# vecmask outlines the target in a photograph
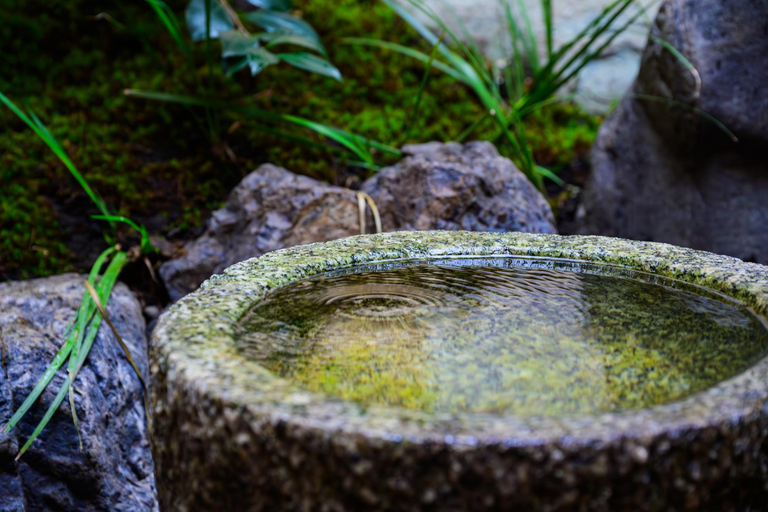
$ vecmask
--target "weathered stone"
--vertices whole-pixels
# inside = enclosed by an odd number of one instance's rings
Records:
[[[537,233],[556,233],[552,211],[546,201],[521,171],[508,159],[500,156],[494,146],[487,142],[473,142],[466,145],[434,142],[426,144],[403,147],[405,159],[394,166],[383,169],[363,184],[362,190],[372,197],[379,209],[384,231],[433,229],[479,231],[517,231]]]
[[[478,142],[465,145],[432,143],[404,148],[407,158],[399,164],[383,170],[363,184],[362,189],[374,199],[381,213],[384,230],[461,229],[483,231],[520,231],[554,233],[553,217],[549,205],[511,161],[501,157],[490,143]],[[173,301],[196,289],[207,278],[234,263],[285,247],[342,238],[360,233],[360,213],[357,194],[351,190],[322,183],[267,164],[247,176],[232,192],[226,207],[214,213],[203,236],[187,245],[182,256],[161,266],[160,272]],[[374,230],[373,219],[368,211],[367,232]]]
[[[168,289],[171,299],[175,300],[196,289],[205,279],[234,263],[278,249],[298,244],[328,240],[360,233],[359,218],[356,194],[349,190],[324,184],[310,178],[293,174],[284,169],[266,163],[244,178],[232,192],[225,208],[214,213],[203,236],[185,246],[183,255],[162,265],[159,272]]]
[[[40,436],[17,464],[13,459],[39,421],[65,379],[61,370],[29,413],[9,435],[0,435],[0,512],[118,511],[123,512],[156,511],[155,482],[141,384],[109,328],[102,324],[88,359],[75,381],[75,401],[83,447],[81,452],[68,403],[64,402]],[[29,393],[61,345],[85,290],[82,276],[69,274],[30,281],[0,283],[0,352],[2,373],[0,377],[0,425],[4,425]],[[144,320],[139,303],[124,285],[118,284],[107,305],[107,312],[129,348],[136,363],[146,377],[148,373],[148,354]]]
[[[168,510],[289,511],[443,511],[520,510],[543,511],[764,510],[768,485],[768,359],[762,359],[746,371],[711,388],[675,402],[643,409],[593,415],[551,417],[473,413],[430,413],[409,409],[361,405],[301,389],[269,372],[242,352],[234,337],[238,322],[268,291],[303,278],[354,265],[392,260],[504,255],[561,258],[619,266],[707,288],[740,300],[764,318],[768,311],[768,267],[731,258],[663,244],[594,237],[564,237],[540,234],[443,232],[401,232],[358,237],[282,250],[234,265],[168,309],[153,332],[152,393],[155,418],[155,456],[162,505]]]
[[[628,95],[602,127],[593,151],[593,171],[585,190],[580,232],[666,242],[717,252],[764,263],[768,261],[768,177],[764,155],[768,142],[768,97],[765,85],[768,81],[768,62],[763,57],[768,51],[765,20],[768,16],[768,2],[748,0],[668,0],[662,7],[653,30],[654,35],[671,43],[697,68],[700,79],[658,42],[651,40],[646,48],[640,73],[633,88],[632,93],[673,99],[703,110],[723,123],[739,137],[736,144],[711,121],[690,109]]]

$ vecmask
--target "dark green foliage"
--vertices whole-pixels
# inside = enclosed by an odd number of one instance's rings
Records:
[[[18,104],[35,110],[88,181],[117,215],[127,216],[146,226],[150,234],[184,236],[188,229],[201,225],[209,211],[220,206],[233,186],[261,162],[269,161],[296,172],[348,186],[368,170],[348,166],[340,154],[306,146],[265,132],[254,121],[234,113],[221,113],[214,127],[221,138],[212,144],[203,111],[127,97],[122,92],[129,88],[198,96],[200,80],[208,87],[208,71],[202,43],[194,47],[196,78],[187,60],[148,3],[89,0],[58,2],[0,0],[0,89]],[[213,69],[210,87],[220,100],[236,102],[246,98],[252,105],[278,113],[298,115],[397,146],[407,142],[454,139],[482,116],[481,108],[470,90],[436,70],[430,73],[409,138],[404,137],[424,75],[424,64],[394,52],[339,43],[344,37],[372,37],[409,45],[429,54],[431,48],[383,3],[363,0],[301,0],[295,12],[316,29],[334,65],[342,72],[343,83],[282,64],[272,65],[253,78],[246,71],[228,79],[220,68]],[[103,246],[104,222],[88,218],[98,212],[53,153],[9,111],[0,109],[0,278],[22,277],[89,268]],[[597,123],[570,107],[553,106],[526,119],[530,143],[546,165],[562,165],[590,144]],[[471,134],[470,139],[494,137],[496,129],[487,121]],[[327,142],[312,132],[286,126],[286,131],[317,142]],[[187,1],[168,2],[181,21]],[[96,15],[106,11],[114,22]],[[117,226],[125,234],[133,231],[126,226]],[[375,156],[387,164],[387,154]]]

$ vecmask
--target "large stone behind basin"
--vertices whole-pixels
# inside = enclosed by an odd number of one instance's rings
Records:
[[[183,255],[162,265],[159,272],[167,287],[172,300],[176,300],[195,289],[207,278],[234,263],[278,249],[304,243],[330,240],[360,233],[359,218],[356,194],[350,190],[324,184],[308,177],[296,175],[286,170],[266,163],[244,178],[231,193],[225,208],[216,211],[208,222],[207,230],[201,237],[185,246]]]
[[[474,142],[466,145],[433,143],[404,147],[406,158],[396,165],[384,169],[363,184],[362,189],[373,198],[381,214],[384,231],[433,229],[487,231],[513,231],[556,233],[553,216],[547,202],[510,160],[499,155],[494,146],[486,142]],[[247,176],[232,192],[225,208],[214,213],[203,236],[185,246],[183,255],[162,265],[160,271],[173,301],[196,289],[209,276],[237,262],[285,247],[342,238],[360,233],[358,198],[354,191],[330,185],[266,164]],[[367,231],[375,229],[369,211]]]
[[[0,512],[152,512],[157,510],[153,464],[150,451],[141,384],[109,328],[104,324],[99,331],[88,359],[75,381],[75,400],[83,446],[81,452],[68,403],[64,402],[40,436],[18,463],[13,459],[52,401],[64,378],[61,371],[30,412],[9,435],[0,435]],[[19,407],[59,348],[84,292],[83,276],[68,274],[29,281],[0,283],[0,425],[5,425],[15,410]],[[146,377],[148,373],[148,355],[144,321],[139,303],[124,285],[118,284],[107,305],[107,312],[128,346],[136,363]]]
[[[474,142],[467,144],[433,143],[403,147],[406,158],[396,165],[382,170],[363,184],[362,190],[370,195],[378,206],[384,231],[441,229],[451,230],[547,233],[556,233],[552,211],[545,199],[519,169],[508,159],[501,156],[490,142]]]
[[[732,255],[743,259],[768,263],[768,167],[765,156],[768,145],[768,61],[765,57],[768,52],[768,2],[749,0],[669,0],[663,4],[653,30],[654,35],[669,42],[682,52],[698,71],[701,84],[684,64],[654,39],[648,43],[633,93],[668,98],[699,108],[718,119],[738,136],[740,142],[734,143],[714,123],[688,108],[627,96],[601,129],[593,153],[593,170],[585,192],[581,232],[665,242]]]

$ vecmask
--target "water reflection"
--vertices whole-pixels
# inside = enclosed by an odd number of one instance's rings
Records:
[[[432,411],[476,411],[525,414],[591,413],[643,407],[682,398],[743,370],[764,354],[768,345],[768,333],[749,311],[735,303],[622,275],[592,265],[553,260],[496,259],[442,260],[373,265],[308,279],[272,292],[243,318],[238,327],[238,345],[244,353],[306,388],[361,402],[394,405]]]

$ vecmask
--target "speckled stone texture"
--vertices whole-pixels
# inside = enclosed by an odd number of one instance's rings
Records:
[[[159,273],[166,285],[171,300],[177,300],[195,289],[210,276],[237,262],[271,251],[299,244],[330,240],[360,233],[358,208],[356,194],[350,190],[325,184],[311,178],[294,174],[287,170],[265,163],[246,177],[233,189],[225,207],[214,212],[203,235],[185,246],[182,256],[165,263],[159,268]]]
[[[766,510],[768,504],[768,359],[712,388],[675,403],[621,413],[553,418],[465,414],[427,414],[412,410],[357,405],[302,390],[238,355],[233,338],[234,323],[269,290],[302,278],[333,269],[372,261],[466,255],[511,255],[565,258],[622,266],[700,285],[743,301],[764,318],[768,311],[768,268],[731,258],[661,244],[596,237],[568,237],[515,233],[403,232],[355,237],[278,251],[234,265],[164,313],[153,333],[152,356],[155,452],[161,504],[168,511],[480,511],[513,510],[551,511]]]
[[[734,256],[745,260],[768,264],[768,173],[765,156],[768,142],[768,58],[768,0],[668,0],[663,3],[652,32],[657,39],[649,41],[638,77],[631,91],[601,127],[592,152],[592,173],[586,185],[581,213],[574,227],[563,226],[564,231],[585,234],[596,234],[670,243]],[[700,83],[683,63],[658,42],[659,38],[670,43],[698,69]],[[719,120],[740,138],[736,144],[708,118],[690,108],[694,106]],[[690,107],[682,108],[665,101],[651,101],[635,95],[669,98]]]
[[[512,161],[499,155],[495,146],[488,142],[477,141],[466,144],[433,142],[419,145],[408,145],[403,148],[405,159],[393,166],[384,168],[362,185],[361,190],[370,195],[378,206],[384,231],[433,229],[479,231],[519,231],[533,233],[557,233],[551,208],[546,200]]]
[[[362,189],[374,199],[381,213],[384,231],[442,229],[481,231],[519,231],[539,233],[556,233],[552,211],[546,200],[509,159],[500,156],[494,146],[487,142],[472,142],[465,145],[433,143],[403,147],[406,158],[398,164],[384,169],[363,184]],[[158,270],[173,301],[195,290],[204,280],[233,264],[272,251],[296,245],[333,240],[361,233],[358,195],[352,190],[323,183],[265,163],[241,181],[230,194],[226,207],[214,212],[203,235],[185,245],[182,255],[163,264]],[[367,232],[375,232],[373,218],[368,211]]]
[[[157,512],[154,474],[144,407],[143,389],[134,371],[107,325],[102,324],[86,363],[75,380],[75,402],[83,444],[80,449],[68,401],[62,404],[38,439],[17,463],[14,458],[53,400],[64,379],[64,370],[60,371],[20,424],[9,435],[0,434],[0,512]],[[0,283],[0,425],[5,425],[13,413],[22,403],[64,341],[66,331],[83,297],[85,276],[66,274],[60,276],[16,282]],[[144,319],[138,301],[124,285],[118,283],[107,304],[107,312],[129,348],[136,363],[144,374],[148,376],[148,353]]]

